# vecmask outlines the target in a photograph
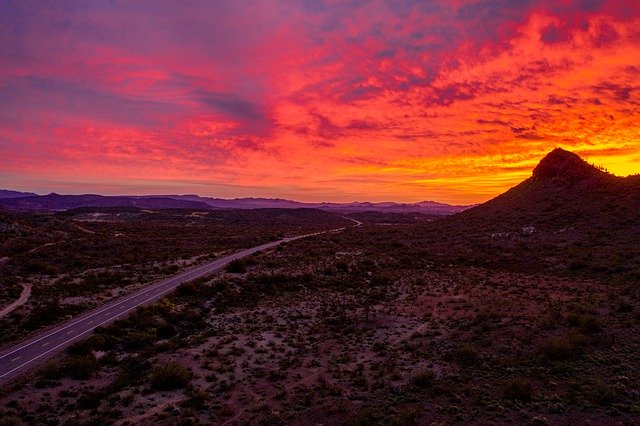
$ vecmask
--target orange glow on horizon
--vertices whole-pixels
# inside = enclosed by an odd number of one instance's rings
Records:
[[[556,146],[572,151],[620,176],[640,173],[640,7],[634,1],[607,1],[593,9],[541,3],[529,8],[517,6],[493,22],[482,22],[483,12],[474,1],[442,2],[438,13],[415,6],[401,11],[360,7],[332,4],[328,10],[311,10],[271,0],[249,12],[237,4],[219,13],[176,8],[174,16],[147,16],[141,4],[132,18],[117,10],[85,8],[72,17],[58,11],[20,10],[22,21],[33,23],[24,39],[4,33],[9,43],[23,46],[27,53],[6,49],[1,55],[0,95],[6,102],[0,117],[0,187],[41,192],[126,194],[137,193],[190,193],[220,197],[277,197],[308,201],[437,201],[459,204],[484,202],[527,178],[538,161]],[[104,31],[92,38],[85,21]],[[54,26],[55,22],[71,22],[64,30]]]

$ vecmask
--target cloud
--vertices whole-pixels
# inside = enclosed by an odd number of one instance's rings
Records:
[[[195,98],[206,107],[210,108],[213,112],[236,122],[241,123],[244,131],[259,133],[269,132],[272,123],[264,106],[255,101],[244,100],[235,94],[203,91],[199,91],[194,94]]]
[[[86,119],[117,124],[151,128],[159,125],[163,117],[170,115],[181,115],[185,109],[180,105],[166,100],[151,99],[115,92],[99,86],[92,86],[59,78],[32,76],[23,76],[6,79],[0,87],[0,96],[3,100],[4,106],[0,115],[10,119],[18,114],[31,114],[40,119],[47,116],[52,117],[59,125]]]
[[[430,191],[452,201],[482,201],[472,193],[487,197],[519,181],[539,156],[560,143],[570,149],[597,149],[618,159],[620,144],[640,139],[637,116],[640,43],[640,2],[614,0],[578,0],[557,2],[545,0],[392,0],[216,2],[75,2],[63,0],[46,3],[0,1],[0,157],[26,179],[44,173],[52,180],[120,177],[140,180],[142,175],[170,182],[193,182],[193,175],[202,181],[227,182],[232,188],[301,188],[314,194],[339,194],[369,198],[421,199]],[[43,160],[39,171],[30,159]]]

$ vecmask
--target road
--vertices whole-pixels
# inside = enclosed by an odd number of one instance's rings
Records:
[[[18,376],[57,354],[72,344],[89,336],[96,327],[108,324],[125,317],[132,311],[140,306],[150,304],[162,298],[176,289],[179,285],[201,277],[210,275],[219,271],[232,261],[245,257],[257,252],[275,247],[281,244],[310,236],[343,231],[346,227],[337,229],[290,237],[273,242],[250,248],[187,270],[172,277],[146,286],[129,294],[113,300],[54,327],[46,330],[25,341],[15,345],[0,352],[0,385]],[[361,222],[345,217],[360,226]]]

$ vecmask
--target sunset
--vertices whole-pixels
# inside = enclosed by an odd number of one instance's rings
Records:
[[[223,197],[279,197],[307,201],[438,201],[462,204],[484,202],[527,177],[532,167],[555,146],[569,149],[621,176],[640,172],[640,150],[640,3],[630,0],[544,2],[485,0],[479,1],[386,2],[285,1],[192,3],[160,2],[54,2],[45,7],[39,2],[8,1],[0,6],[1,79],[0,142],[0,179],[10,188],[38,192],[125,194],[143,193],[164,194],[187,193]]]
[[[296,425],[532,425],[640,425],[640,0],[4,0],[0,2],[0,426],[105,425]]]

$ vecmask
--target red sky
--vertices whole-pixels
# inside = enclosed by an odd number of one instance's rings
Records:
[[[640,172],[640,2],[633,0],[530,1],[524,0],[322,1],[318,0],[87,2],[17,0],[0,2],[0,187],[41,192],[124,194],[194,193],[228,198],[251,196],[278,197],[309,201],[408,201],[431,200],[462,204],[484,201],[525,179],[542,156],[555,147],[569,149],[621,176]]]

